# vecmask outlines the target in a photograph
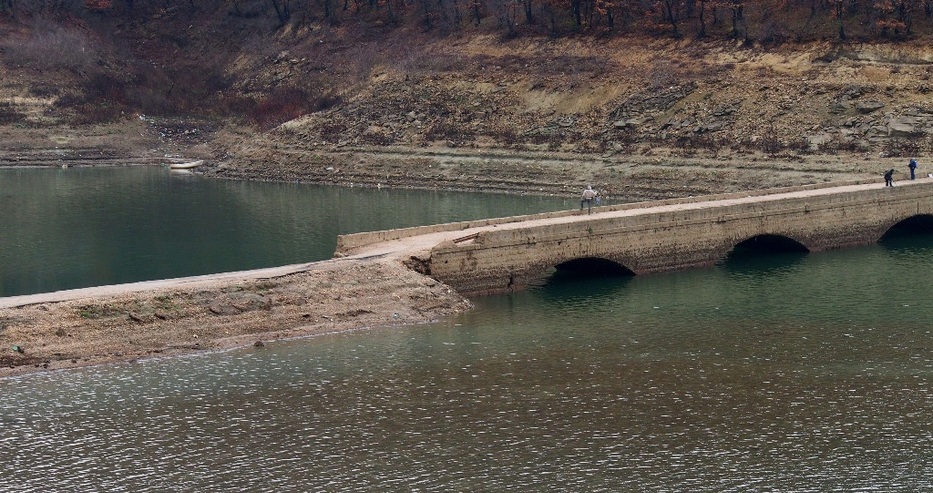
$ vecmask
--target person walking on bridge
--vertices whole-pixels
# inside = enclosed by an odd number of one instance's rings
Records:
[[[908,167],[909,167],[910,175],[910,180],[914,180],[915,178],[915,172],[918,166],[918,162],[914,159],[910,159]]]
[[[592,208],[592,204],[594,200],[597,196],[597,192],[591,188],[593,187],[588,185],[583,192],[581,201],[580,206],[580,210],[582,210],[584,206],[584,202],[586,204],[588,209],[588,213],[591,213]]]
[[[885,186],[892,186],[893,188],[893,174],[895,170],[892,168],[885,172],[884,175],[885,182]]]

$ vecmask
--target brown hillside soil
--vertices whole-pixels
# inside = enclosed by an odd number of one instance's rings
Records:
[[[503,39],[480,35],[438,40],[403,32],[375,40],[343,31],[323,29],[272,41],[260,51],[240,53],[234,65],[235,93],[260,97],[272,87],[305,84],[337,88],[335,105],[264,131],[223,120],[185,117],[163,118],[133,114],[112,125],[67,126],[52,97],[37,97],[29,88],[41,75],[5,67],[0,96],[17,123],[0,126],[0,164],[39,164],[47,157],[73,156],[75,165],[95,155],[133,157],[136,162],[163,162],[174,159],[208,158],[207,175],[226,178],[292,181],[360,186],[388,186],[574,195],[587,183],[621,200],[641,200],[879,176],[889,166],[905,171],[907,158],[930,153],[933,133],[933,106],[930,101],[933,48],[921,40],[893,45],[834,45],[823,43],[774,47],[742,47],[723,42],[628,39]],[[101,159],[95,164],[112,164],[115,159]]]
[[[266,133],[231,132],[216,141],[218,152],[206,173],[212,176],[355,185],[439,188],[549,194],[575,194],[587,183],[627,201],[762,188],[876,176],[889,167],[906,168],[906,158],[930,152],[933,106],[929,102],[932,49],[920,42],[895,46],[815,44],[768,49],[686,41],[614,39],[599,43],[572,39],[508,41],[479,36],[450,42],[426,42],[416,59],[404,63],[375,65],[367,82],[343,93],[344,103],[284,124]],[[293,60],[284,74],[300,73],[302,62]]]

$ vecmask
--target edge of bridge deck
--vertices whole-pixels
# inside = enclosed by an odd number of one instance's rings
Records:
[[[370,246],[395,240],[430,234],[466,230],[476,228],[559,218],[571,218],[582,215],[604,215],[608,213],[671,206],[692,205],[746,200],[771,196],[776,199],[791,194],[824,193],[831,189],[838,189],[848,187],[861,187],[878,182],[874,180],[853,180],[767,189],[753,190],[723,194],[697,196],[620,204],[593,208],[593,214],[574,209],[543,213],[447,223],[433,225],[346,234],[338,236],[335,257],[350,256]],[[473,236],[465,232],[464,238]]]
[[[131,293],[169,289],[206,287],[218,283],[277,278],[292,274],[320,269],[335,268],[341,263],[352,260],[329,259],[313,262],[239,271],[226,272],[185,277],[142,281],[80,288],[4,297],[0,297],[0,309],[13,308],[37,304],[77,300],[81,299],[114,296]]]

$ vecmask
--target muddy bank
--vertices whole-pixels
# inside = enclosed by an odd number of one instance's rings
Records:
[[[567,153],[540,150],[514,150],[494,148],[406,147],[347,147],[320,149],[296,145],[272,137],[238,142],[216,158],[210,159],[198,171],[206,176],[232,179],[310,183],[327,185],[427,189],[576,197],[586,185],[591,185],[607,197],[626,202],[728,193],[880,177],[884,170],[891,168],[906,171],[906,160],[873,155],[847,156],[814,154],[803,156],[769,156],[761,154],[724,153],[720,155],[682,157],[674,149],[654,148],[647,155]]]
[[[270,278],[209,280],[152,290],[29,305],[0,309],[0,377],[39,371],[135,360],[149,357],[179,355],[266,343],[270,341],[366,328],[426,323],[471,308],[471,303],[443,284],[414,272],[391,259],[313,263],[307,270]]]

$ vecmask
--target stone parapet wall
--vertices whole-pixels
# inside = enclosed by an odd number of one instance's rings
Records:
[[[456,222],[424,226],[338,235],[335,257],[341,257],[353,254],[358,250],[378,243],[433,233],[463,230],[479,227],[513,223],[531,220],[580,215],[586,213],[574,209],[564,211]],[[758,190],[708,196],[685,197],[658,201],[630,203],[599,207],[598,211],[617,211],[638,209],[663,205],[672,205],[719,200],[736,199],[780,193],[817,189],[836,186],[861,183],[864,181],[852,181],[798,186],[766,190]]]
[[[933,213],[933,180],[891,188],[879,187],[819,195],[793,195],[777,200],[731,203],[726,199],[722,205],[698,204],[692,207],[609,216],[604,215],[581,217],[578,221],[524,228],[514,228],[483,231],[471,242],[438,245],[431,251],[429,271],[432,276],[466,293],[493,292],[520,288],[552,267],[578,258],[600,258],[613,261],[639,274],[712,264],[725,257],[736,244],[759,235],[775,235],[793,239],[813,252],[876,242],[892,226],[912,216]],[[651,202],[650,206],[686,204],[690,201]]]

